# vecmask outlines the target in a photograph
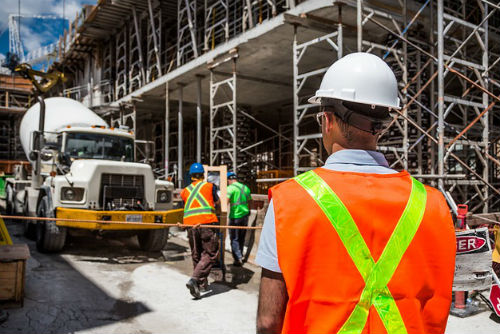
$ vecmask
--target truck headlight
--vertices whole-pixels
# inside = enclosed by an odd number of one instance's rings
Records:
[[[160,203],[167,203],[171,201],[171,192],[167,190],[158,190],[157,193],[157,202]]]
[[[84,192],[84,188],[66,187],[62,187],[61,192],[61,201],[69,201],[78,202],[82,200],[83,198]]]

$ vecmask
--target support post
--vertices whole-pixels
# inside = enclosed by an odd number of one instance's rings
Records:
[[[299,102],[298,97],[298,89],[297,84],[295,78],[299,77],[298,76],[297,41],[297,28],[298,27],[294,26],[293,52],[293,75],[294,79],[293,92],[293,150],[293,164],[294,176],[297,176],[300,159],[298,155],[298,127],[298,122],[297,118],[298,106]]]
[[[137,119],[136,104],[135,102],[132,103],[133,109],[132,116],[133,126],[133,130],[134,142],[137,138],[137,136],[136,132],[137,128],[136,121]],[[137,148],[135,142],[134,145],[134,161],[137,161]]]
[[[196,161],[200,163],[201,163],[202,140],[202,87],[201,83],[202,79],[202,76],[198,75],[197,76],[197,120],[196,127],[197,125],[196,138],[197,138],[196,143]]]
[[[233,81],[233,94],[232,101],[233,109],[232,107],[233,113],[233,168],[233,172],[238,174],[238,167],[237,163],[238,163],[237,155],[238,151],[237,144],[237,136],[238,132],[237,125],[237,113],[238,115],[237,106],[237,95],[236,97],[237,92],[236,67],[236,58],[233,58],[233,71],[232,75]]]
[[[417,173],[420,175],[424,174],[423,166],[422,145],[422,141],[420,141],[417,146]],[[422,109],[419,103],[417,110],[417,123],[419,127],[422,127]],[[417,55],[417,72],[420,72],[421,68],[421,54],[418,50]],[[417,80],[417,84],[416,87],[417,91],[420,91],[421,87],[421,80]],[[420,95],[416,101],[421,102],[421,96]]]
[[[183,85],[179,85],[178,115],[178,169],[178,173],[177,177],[178,181],[178,187],[181,188],[183,187]]]
[[[434,32],[436,27],[435,6],[434,7],[435,0],[431,0],[430,5],[430,34],[429,32],[430,50],[432,55],[435,56],[435,37]],[[435,96],[436,98],[435,80],[432,80],[430,84],[429,94],[430,96],[430,108],[433,113],[430,117],[430,124],[434,124],[436,121],[435,115],[436,108],[435,110],[436,105]],[[436,172],[436,147],[434,142],[428,140],[428,144],[430,148],[430,174],[435,176]],[[436,62],[432,61],[429,66],[429,71],[428,76],[431,77],[435,72],[435,63]],[[436,132],[435,129],[431,131],[431,136],[435,137]],[[435,186],[435,182],[432,180],[431,185]]]
[[[214,121],[214,104],[215,106],[214,100],[215,96],[214,77],[213,71],[211,69],[210,74],[210,92],[209,90],[210,97],[209,126],[210,126],[209,135],[209,144],[210,150],[209,148],[210,160],[210,165],[214,166],[215,156],[214,158],[214,153],[215,145],[214,147],[215,138],[213,137]]]
[[[159,74],[161,77],[161,63],[160,59],[158,42],[156,34],[156,29],[155,25],[151,0],[148,0],[148,6],[150,21],[152,31],[154,47],[155,55],[158,66]]]
[[[443,178],[444,172],[444,57],[443,21],[443,14],[444,10],[443,5],[443,0],[438,0],[437,11],[437,24],[438,52],[438,130],[437,128],[438,136],[438,177],[439,175],[438,184],[439,190],[444,191],[444,182]]]
[[[404,114],[405,116],[403,120],[403,166],[405,170],[408,170],[408,156],[409,142],[408,116],[408,108],[404,108]],[[403,41],[403,82],[406,87],[408,82],[408,63],[407,42]],[[407,0],[403,0],[403,27],[407,27]],[[403,88],[402,95],[403,105],[406,105],[407,101],[407,89]]]
[[[136,40],[138,47],[139,53],[138,51],[138,56],[140,64],[140,68],[142,77],[142,82],[146,81],[146,76],[144,66],[145,62],[144,62],[142,49],[141,38],[139,31],[139,24],[135,6],[132,6],[133,19],[135,31]]]
[[[337,38],[338,46],[338,59],[342,58],[343,56],[343,34],[342,15],[342,3],[339,3],[338,6],[338,40]]]
[[[169,122],[170,114],[169,93],[169,86],[168,81],[165,86],[165,127],[164,136],[165,134],[164,143],[164,148],[165,178],[168,178],[169,166],[169,141],[170,133]]]
[[[482,56],[482,64],[485,70],[483,74],[485,89],[489,89],[489,75],[488,71],[489,63],[488,59],[489,57],[489,47],[488,20],[485,20],[483,26],[484,30],[483,39],[484,48]],[[489,155],[489,144],[490,146],[489,137],[489,116],[490,112],[486,112],[483,118],[483,126],[482,139],[484,147],[484,152]],[[489,167],[490,163],[488,159],[484,159],[485,161],[483,171],[483,178],[489,182],[489,173],[490,169]],[[483,91],[482,98],[482,102],[484,106],[489,105],[489,97],[487,93]],[[488,4],[484,2],[483,7],[484,5],[483,19],[488,16]],[[484,200],[483,213],[488,213],[489,207],[488,200]],[[484,186],[484,191],[483,195],[485,199],[489,199],[489,188],[486,186]]]
[[[357,0],[357,50],[358,52],[362,52],[362,5],[362,0]]]

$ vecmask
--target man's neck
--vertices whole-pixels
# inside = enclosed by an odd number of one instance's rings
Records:
[[[329,154],[333,154],[339,151],[349,149],[364,150],[371,151],[375,151],[377,146],[367,145],[353,147],[349,147],[343,146],[342,145],[338,143],[334,143],[332,146],[331,153]]]

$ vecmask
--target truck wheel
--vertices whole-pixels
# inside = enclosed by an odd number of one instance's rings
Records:
[[[14,192],[11,185],[9,183],[6,187],[5,191],[6,193],[6,214],[9,215],[13,215],[14,211]]]
[[[27,220],[23,222],[23,232],[24,236],[30,240],[36,240],[36,224],[33,223]],[[26,191],[24,199],[24,202],[22,206],[22,214],[27,217],[29,217],[28,202],[27,193]]]
[[[168,240],[169,235],[169,231],[168,227],[163,229],[154,229],[140,232],[137,236],[138,238],[139,244],[142,250],[149,251],[158,251],[162,250],[165,246]]]
[[[58,227],[55,221],[47,221],[43,222],[36,223],[36,244],[38,251],[46,253],[59,251],[64,247],[67,231],[65,227]],[[43,196],[37,209],[37,217],[45,217],[54,218],[54,212],[50,208],[49,201],[47,196]]]

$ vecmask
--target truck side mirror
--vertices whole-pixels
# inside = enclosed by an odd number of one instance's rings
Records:
[[[29,159],[33,161],[36,161],[38,156],[38,152],[36,151],[31,151],[29,154]]]

